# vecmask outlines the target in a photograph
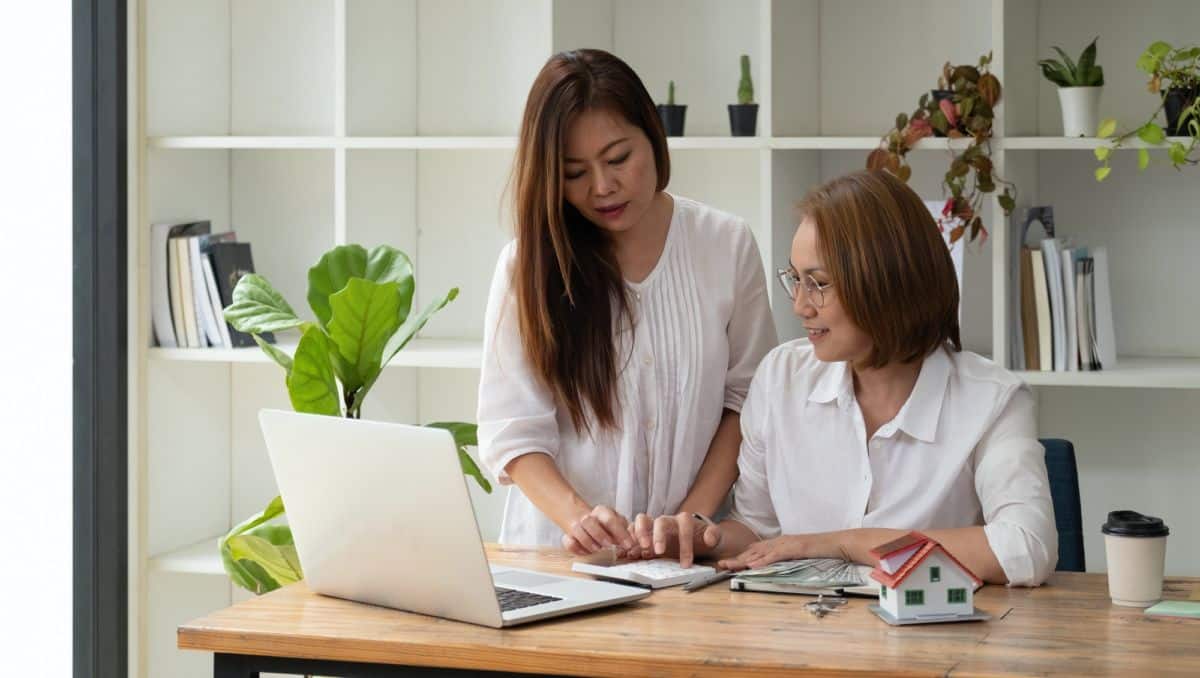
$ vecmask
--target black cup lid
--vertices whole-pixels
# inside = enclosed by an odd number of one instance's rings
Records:
[[[1107,522],[1102,525],[1102,533],[1110,535],[1132,537],[1160,537],[1169,535],[1169,530],[1161,518],[1146,515],[1130,510],[1109,511]]]

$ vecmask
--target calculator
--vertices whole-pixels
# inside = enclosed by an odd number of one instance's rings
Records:
[[[696,565],[686,568],[681,567],[677,560],[661,558],[651,560],[635,561],[608,566],[599,565],[576,561],[572,566],[573,571],[592,575],[598,577],[628,583],[632,583],[655,589],[685,584],[697,577],[713,574],[716,570],[711,566]]]

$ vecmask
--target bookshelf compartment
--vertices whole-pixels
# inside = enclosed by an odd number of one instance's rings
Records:
[[[466,0],[418,0],[416,10],[421,35],[432,37],[417,40],[417,134],[433,136],[462,135],[473,136],[516,135],[530,84],[550,54],[550,15],[544,3],[519,0],[493,0],[483,3]]]

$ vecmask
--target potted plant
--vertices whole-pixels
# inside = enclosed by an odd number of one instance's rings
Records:
[[[868,169],[886,169],[905,182],[911,177],[911,166],[906,163],[906,156],[922,139],[933,136],[945,136],[954,139],[970,139],[962,153],[951,148],[949,168],[941,181],[948,196],[943,210],[943,217],[960,219],[950,234],[951,245],[966,234],[969,242],[988,236],[981,214],[984,195],[995,192],[1000,184],[1004,187],[997,199],[1007,217],[1015,207],[1016,187],[995,174],[990,156],[995,104],[1001,99],[1001,83],[989,70],[992,57],[990,53],[980,58],[977,66],[944,64],[937,89],[920,96],[917,108],[910,114],[898,113],[893,127],[881,139],[880,146],[867,156]]]
[[[666,136],[683,136],[687,105],[677,105],[675,99],[675,82],[669,80],[667,103],[656,105]]]
[[[744,54],[740,58],[740,64],[741,74],[738,89],[738,103],[728,106],[732,136],[756,136],[756,120],[758,108],[758,104],[754,102],[753,82],[750,73],[750,57]]]
[[[403,252],[383,245],[369,251],[358,245],[343,245],[328,251],[308,273],[308,301],[316,321],[301,320],[282,296],[261,275],[249,274],[240,279],[233,292],[233,303],[223,311],[225,319],[238,330],[250,334],[266,354],[283,368],[290,401],[295,411],[360,419],[365,398],[390,360],[407,345],[433,315],[457,296],[457,287],[430,303],[419,314],[410,314],[415,286],[411,262]],[[225,571],[236,584],[258,595],[303,578],[289,526],[266,524],[286,511],[278,495],[260,512],[244,520],[220,540],[218,545]],[[426,425],[446,429],[453,435],[462,469],[489,493],[491,486],[465,449],[476,444],[476,426],[467,423],[441,422]],[[293,356],[261,338],[262,333],[298,329],[302,335]]]
[[[1038,62],[1046,79],[1057,85],[1063,121],[1063,135],[1070,137],[1093,136],[1097,131],[1099,119],[1099,106],[1104,79],[1102,67],[1095,64],[1098,36],[1083,51],[1075,63],[1059,46],[1052,47],[1063,60],[1043,59]]]
[[[1159,96],[1159,104],[1144,124],[1117,135],[1117,121],[1108,119],[1101,123],[1098,136],[1111,139],[1109,145],[1096,148],[1094,153],[1102,165],[1094,170],[1097,181],[1103,181],[1111,171],[1111,152],[1124,146],[1127,141],[1135,136],[1146,145],[1138,149],[1138,169],[1148,168],[1151,159],[1149,147],[1165,146],[1169,160],[1176,169],[1200,163],[1200,155],[1197,151],[1200,138],[1200,46],[1176,48],[1165,42],[1157,41],[1150,45],[1137,60],[1137,67],[1149,76],[1148,89]],[[1165,126],[1156,122],[1160,110],[1165,114]],[[1169,136],[1185,137],[1169,141]]]

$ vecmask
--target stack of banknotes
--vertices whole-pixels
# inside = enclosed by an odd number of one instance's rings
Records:
[[[858,565],[847,561],[833,558],[815,558],[796,560],[780,561],[764,567],[738,572],[737,577],[743,580],[752,580],[756,582],[820,588],[836,588],[854,586],[862,586],[868,583],[863,577]]]

